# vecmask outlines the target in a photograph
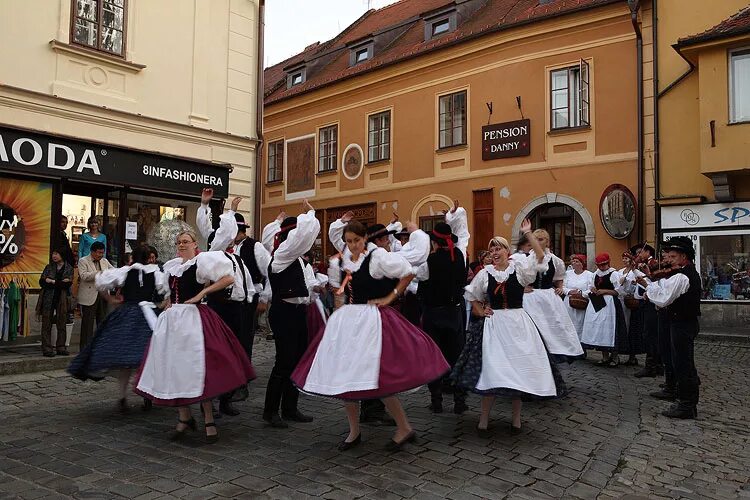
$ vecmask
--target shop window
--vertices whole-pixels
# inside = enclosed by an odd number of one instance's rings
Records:
[[[731,74],[730,85],[730,122],[743,122],[750,121],[750,49],[745,50],[738,51],[730,53],[730,70]]]
[[[268,168],[267,183],[283,181],[284,148],[284,140],[279,140],[281,141],[270,142],[268,146]]]
[[[71,43],[88,47],[97,50],[121,56],[125,56],[125,43],[127,0],[74,0],[72,8],[72,16]]]
[[[586,61],[581,60],[579,65],[551,71],[550,76],[551,80],[550,91],[551,119],[550,123],[553,130],[586,126],[590,125],[590,67]]]
[[[445,222],[445,215],[436,215],[434,216],[423,216],[419,218],[419,225],[420,229],[424,231],[429,233],[434,229],[435,225],[441,222]]]
[[[750,301],[750,279],[748,262],[750,258],[750,232],[743,234],[727,234],[717,235],[705,234],[699,236],[700,270],[703,283],[703,298],[713,300],[741,300]]]
[[[440,96],[439,101],[439,148],[445,148],[459,145],[463,145],[467,143],[467,91],[462,91],[456,93]]]
[[[391,115],[390,111],[387,111],[368,116],[368,163],[386,160],[390,160],[390,143]]]
[[[337,139],[338,127],[334,125],[319,129],[319,172],[330,172],[336,170],[337,162]]]

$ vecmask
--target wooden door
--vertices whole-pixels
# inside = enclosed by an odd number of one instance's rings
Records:
[[[473,251],[467,260],[468,263],[477,259],[479,252],[486,249],[490,241],[494,236],[494,204],[493,189],[473,191],[473,227],[471,237],[473,244]]]

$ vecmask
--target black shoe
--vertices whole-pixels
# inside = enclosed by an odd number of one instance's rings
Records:
[[[288,428],[288,424],[283,420],[281,418],[277,413],[270,415],[264,415],[263,420],[267,422],[271,427],[276,428],[281,428],[283,429]]]
[[[345,440],[341,442],[338,446],[338,450],[341,451],[346,451],[353,448],[357,446],[361,443],[361,432],[355,439],[350,442],[348,442]]]
[[[230,401],[226,400],[220,401],[219,409],[220,413],[230,416],[236,416],[241,413],[234,407]]]
[[[697,407],[686,407],[678,405],[674,405],[661,413],[666,417],[680,419],[693,419],[697,418]]]
[[[43,355],[45,357],[55,357],[56,354],[53,352],[44,352]]]
[[[196,420],[192,416],[189,421],[184,421],[178,418],[178,422],[187,426],[182,430],[175,430],[170,438],[172,441],[176,441],[181,440],[185,436],[188,429],[195,431],[197,427]]]
[[[392,439],[387,443],[385,447],[386,451],[395,452],[400,451],[406,443],[414,442],[417,436],[416,431],[412,430],[401,440],[397,442]]]
[[[125,414],[129,413],[129,409],[126,398],[121,398],[118,402],[118,409],[121,414]]]
[[[222,414],[216,409],[215,405],[216,404],[212,402],[212,415],[214,419],[214,420],[222,418]]]
[[[143,399],[142,410],[145,411],[150,411],[153,407],[153,403],[150,399],[144,398]]]
[[[442,402],[440,401],[434,401],[434,399],[428,407],[432,413],[437,413],[435,414],[443,413],[443,409]]]
[[[479,438],[484,439],[488,439],[491,435],[489,428],[482,428],[477,425],[476,429],[477,435]]]
[[[386,426],[390,427],[396,425],[395,420],[387,414],[378,414],[372,415],[360,415],[360,423],[370,425],[377,427],[382,426]]]
[[[282,419],[290,421],[304,423],[309,423],[313,421],[313,417],[306,415],[302,413],[298,410],[294,411],[296,412],[290,413],[282,413]]]
[[[634,373],[634,377],[639,378],[654,378],[658,376],[657,370],[653,367],[649,367],[647,366],[638,371]]]
[[[633,357],[622,363],[626,366],[638,366],[639,364],[639,362],[637,358]]]
[[[60,350],[58,350],[56,351],[56,355],[63,356],[68,356],[70,355],[68,351],[64,349]]]
[[[454,403],[453,413],[459,415],[463,414],[464,412],[468,410],[468,407],[464,401],[459,401]]]
[[[672,401],[676,401],[677,398],[676,391],[670,390],[664,387],[662,390],[650,393],[650,396],[661,400]]]
[[[210,444],[216,443],[219,439],[218,433],[216,434],[210,435],[206,434],[206,441],[209,445]],[[216,427],[216,424],[213,422],[209,423],[205,423],[204,427],[205,427],[206,430],[211,427]]]
[[[511,422],[510,427],[510,434],[515,436],[521,434],[523,431],[522,427],[518,427],[514,426]]]

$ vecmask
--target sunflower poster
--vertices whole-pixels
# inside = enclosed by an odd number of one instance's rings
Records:
[[[52,198],[52,184],[30,181],[7,179],[0,180],[0,273],[19,272],[41,273],[49,261],[51,214]]]

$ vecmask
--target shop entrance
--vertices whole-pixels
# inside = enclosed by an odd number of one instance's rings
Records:
[[[121,197],[124,193],[120,190],[111,190],[101,186],[70,183],[63,183],[61,214],[67,217],[68,223],[65,231],[72,248],[76,260],[88,254],[86,246],[82,244],[83,233],[90,233],[89,221],[92,217],[96,219],[97,229],[106,239],[105,243],[107,259],[115,265],[119,264],[122,253],[121,245],[122,237],[119,226]]]

